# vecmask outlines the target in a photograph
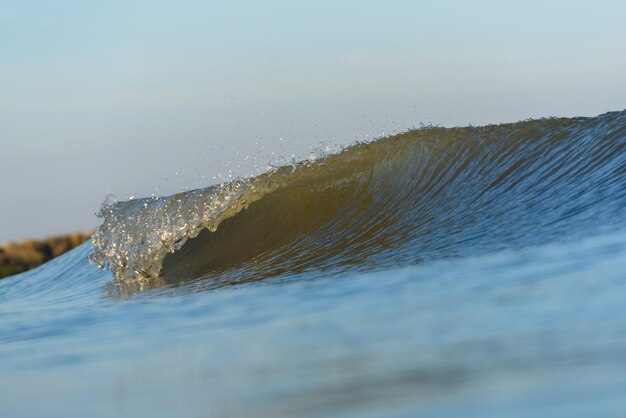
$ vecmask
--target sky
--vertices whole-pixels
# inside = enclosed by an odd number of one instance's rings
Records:
[[[590,116],[626,108],[626,1],[566,1],[405,1],[183,1],[0,0],[0,178],[4,187],[0,205],[0,241],[94,229],[100,222],[94,214],[109,193],[122,200],[134,196],[162,195],[213,184],[223,175],[250,175],[277,160],[305,157],[310,151],[375,138],[427,124],[455,126],[508,122],[547,116]]]

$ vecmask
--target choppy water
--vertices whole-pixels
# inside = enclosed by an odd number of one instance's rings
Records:
[[[166,197],[107,203],[102,208],[103,223],[92,241],[34,271],[0,281],[0,413],[12,417],[75,417],[372,416],[494,416],[622,416],[626,404],[626,110],[592,118],[550,119],[474,128],[429,128],[350,147],[339,153],[276,169],[261,176]],[[87,257],[113,272],[88,263]]]

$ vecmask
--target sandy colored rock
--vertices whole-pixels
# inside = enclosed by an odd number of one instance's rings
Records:
[[[72,249],[86,241],[91,237],[91,233],[87,234],[79,232],[67,235],[50,237],[40,240],[25,240],[20,242],[0,243],[0,278],[32,269]]]

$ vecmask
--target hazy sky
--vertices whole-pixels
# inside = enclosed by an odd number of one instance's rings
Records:
[[[90,229],[100,221],[93,215],[108,192],[118,196],[164,194],[213,183],[212,177],[231,168],[238,174],[250,174],[256,161],[261,167],[275,154],[288,157],[293,153],[303,155],[321,142],[341,144],[411,128],[425,122],[447,126],[514,121],[531,117],[590,115],[626,108],[626,1],[610,1],[258,1],[254,2],[164,1],[56,1],[0,0],[0,177],[4,186],[0,208],[0,241]],[[236,166],[250,156],[242,168]]]

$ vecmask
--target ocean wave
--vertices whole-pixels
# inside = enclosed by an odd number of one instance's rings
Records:
[[[102,267],[108,266],[118,281],[145,280],[174,283],[200,278],[215,279],[216,285],[249,282],[273,276],[287,277],[306,270],[324,274],[351,269],[365,270],[423,262],[434,259],[480,254],[505,248],[529,246],[568,237],[587,235],[598,228],[612,228],[623,223],[626,200],[626,110],[589,118],[555,118],[481,127],[449,128],[430,127],[350,146],[337,153],[273,169],[261,175],[165,197],[146,198],[120,202],[104,202],[99,214],[104,220],[92,238],[93,250],[88,259]]]

